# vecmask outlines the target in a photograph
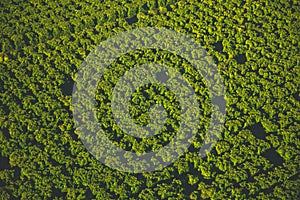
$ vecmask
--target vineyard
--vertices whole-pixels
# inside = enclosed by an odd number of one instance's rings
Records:
[[[199,1],[169,0],[141,1],[47,0],[5,0],[0,2],[1,33],[0,42],[0,199],[182,199],[300,199],[299,187],[300,183],[300,95],[299,91],[300,75],[300,22],[300,2],[296,1],[211,0]],[[111,108],[114,89],[123,75],[141,65],[152,63],[167,66],[181,74],[193,89],[199,106],[199,121],[196,134],[187,150],[168,166],[151,172],[133,173],[114,169],[100,162],[83,141],[98,145],[97,154],[106,149],[88,135],[80,135],[80,124],[74,124],[74,93],[78,79],[78,73],[99,44],[120,33],[144,27],[164,28],[186,35],[202,46],[209,55],[192,55],[203,59],[203,65],[215,64],[224,84],[225,97],[211,98],[203,74],[199,73],[189,60],[166,50],[155,48],[143,48],[130,51],[120,56],[106,68],[96,84],[95,107],[98,123],[114,146],[138,154],[151,152],[161,149],[175,139],[182,120],[190,120],[180,115],[182,108],[181,102],[170,88],[157,84],[144,84],[133,92],[128,103],[129,113],[136,125],[143,126],[151,123],[156,112],[149,112],[154,105],[163,106],[166,121],[154,136],[139,138],[128,134],[118,126]],[[224,126],[216,144],[204,158],[198,156],[207,132],[210,120],[214,113],[213,102],[219,103],[219,110],[226,109]],[[165,81],[177,80],[178,76],[158,69],[156,75]],[[132,39],[147,44],[146,38],[135,35]],[[119,44],[111,44],[116,49],[127,48],[125,44]],[[84,123],[90,123],[90,118],[79,118]],[[164,154],[160,159],[167,160],[170,155]],[[216,77],[208,69],[207,76]],[[117,162],[117,158],[109,162]]]

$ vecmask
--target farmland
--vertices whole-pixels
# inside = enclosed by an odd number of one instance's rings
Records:
[[[10,1],[0,1],[1,23],[0,56],[0,199],[297,199],[299,195],[300,115],[299,88],[300,76],[299,59],[299,22],[300,4],[296,1],[205,1],[201,2],[176,0],[156,1],[96,1],[92,0],[44,1],[16,0]],[[204,158],[198,156],[213,110],[210,97],[206,89],[205,80],[186,58],[161,49],[140,49],[128,52],[115,60],[99,78],[95,99],[99,124],[113,144],[127,151],[142,153],[160,149],[174,138],[180,125],[180,103],[173,91],[157,84],[146,84],[136,90],[130,99],[129,112],[137,125],[145,125],[150,123],[149,107],[157,104],[165,108],[167,120],[160,132],[152,137],[140,139],[127,134],[115,123],[110,104],[112,90],[122,75],[137,66],[153,62],[171,67],[181,73],[194,89],[201,112],[197,133],[189,149],[173,163],[159,170],[141,173],[130,173],[111,168],[98,161],[85,147],[74,121],[72,95],[78,72],[90,53],[102,42],[120,33],[143,27],[167,28],[188,36],[203,47],[212,58],[224,82],[225,98],[217,101],[226,102],[226,116],[223,129],[217,143]],[[160,72],[161,77],[169,79],[165,72]]]

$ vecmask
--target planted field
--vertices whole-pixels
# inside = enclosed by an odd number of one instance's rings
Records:
[[[299,198],[300,113],[299,90],[300,75],[299,60],[299,22],[300,4],[296,1],[202,1],[110,1],[76,0],[62,1],[43,1],[17,0],[10,2],[6,0],[0,2],[1,34],[0,45],[0,199],[295,199]],[[197,123],[193,139],[185,151],[178,149],[175,161],[154,171],[145,171],[149,165],[166,161],[173,156],[167,153],[146,162],[135,162],[131,172],[125,171],[126,165],[120,165],[124,170],[115,169],[98,160],[110,151],[90,134],[82,135],[82,124],[87,124],[88,133],[96,129],[92,124],[89,116],[75,118],[75,106],[88,105],[88,100],[78,101],[80,105],[75,104],[74,91],[79,88],[79,70],[94,61],[90,55],[96,54],[98,45],[118,34],[146,27],[173,30],[192,39],[203,48],[201,52],[186,48],[187,54],[201,61],[202,73],[197,70],[191,61],[180,55],[158,48],[141,48],[127,52],[115,59],[94,82],[96,89],[94,93],[94,109],[97,122],[112,145],[138,156],[144,153],[158,151],[175,139],[182,124]],[[125,121],[125,113],[114,114],[112,101],[121,99],[114,92],[121,78],[138,67],[151,63],[168,66],[171,71],[155,68],[153,77],[166,83],[180,81],[178,73],[193,89],[199,110],[187,116],[181,114],[184,107],[176,91],[157,83],[140,85],[129,97],[128,112],[135,127],[146,127],[150,130],[155,130],[155,135],[148,137],[136,137],[125,131],[127,123],[121,127],[116,119]],[[226,109],[225,121],[215,127],[216,142],[203,157],[199,155],[205,141],[211,118],[221,119],[222,115],[214,111]],[[209,65],[214,65],[224,84],[224,98],[218,84],[210,86],[218,93],[212,99],[207,86],[208,77],[217,79],[216,72],[210,70]],[[125,41],[129,44],[136,42],[146,45],[152,41],[137,34]],[[110,49],[131,49],[130,45],[116,42]],[[139,82],[138,77],[149,77],[151,72],[146,70],[131,80]],[[128,86],[117,89],[124,89],[124,96],[128,95],[131,84],[127,80]],[[116,157],[105,161],[111,164],[121,162]],[[129,153],[124,155],[124,159],[138,161]],[[153,109],[156,105],[164,108],[164,112]],[[157,41],[171,38],[157,37]],[[180,89],[185,88],[183,84],[176,86]],[[178,141],[186,139],[184,134]],[[101,61],[96,65],[101,66]]]

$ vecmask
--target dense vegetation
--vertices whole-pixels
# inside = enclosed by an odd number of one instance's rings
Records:
[[[202,1],[134,1],[46,1],[16,0],[11,2],[1,0],[0,77],[0,164],[0,199],[188,199],[296,199],[300,196],[299,189],[300,121],[299,84],[300,80],[299,57],[299,20],[300,6],[298,1]],[[170,127],[166,127],[154,138],[138,140],[123,133],[113,124],[109,109],[109,93],[117,78],[128,69],[136,65],[154,61],[171,66],[180,71],[197,90],[198,100],[204,113],[197,137],[187,152],[171,165],[159,171],[138,174],[121,172],[110,168],[97,161],[84,147],[76,131],[72,116],[72,91],[76,73],[87,56],[100,42],[120,32],[146,26],[165,27],[188,35],[203,46],[213,58],[222,76],[226,89],[226,117],[225,128],[220,139],[214,149],[204,158],[198,158],[198,151],[201,146],[206,122],[210,114],[209,100],[201,77],[194,70],[188,61],[180,57],[158,49],[143,49],[123,55],[110,66],[113,73],[107,73],[99,80],[96,100],[99,104],[99,117],[102,112],[108,113],[106,118],[98,117],[100,122],[113,142],[124,149],[135,151],[150,151],[161,147],[173,138],[180,119],[178,102],[171,91],[158,85],[146,85],[138,89],[131,99],[130,111],[137,124],[149,124],[148,108],[155,103],[166,106]]]

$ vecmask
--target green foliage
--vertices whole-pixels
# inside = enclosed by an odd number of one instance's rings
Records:
[[[295,199],[299,196],[299,150],[300,146],[299,133],[299,30],[299,1],[208,1],[200,2],[195,0],[187,1],[100,1],[87,0],[29,1],[0,2],[1,21],[0,56],[0,199],[203,199]],[[139,65],[152,62],[170,66],[181,73],[195,90],[201,109],[201,122],[198,133],[189,151],[174,163],[160,171],[140,174],[123,173],[109,168],[100,163],[87,151],[78,137],[76,128],[72,119],[72,106],[71,95],[75,74],[88,54],[101,42],[115,34],[138,27],[145,26],[166,27],[188,35],[203,46],[214,59],[208,62],[216,62],[226,87],[226,119],[223,137],[206,158],[199,158],[198,155],[212,111],[209,95],[201,76],[187,60],[163,50],[142,49],[123,55],[114,62],[98,83],[96,94],[99,121],[106,130],[109,138],[118,146],[129,151],[146,152],[160,149],[174,137],[180,121],[180,106],[178,100],[172,91],[159,85],[151,84],[140,87],[132,96],[130,104],[130,112],[136,123],[140,125],[148,124],[151,118],[148,111],[153,104],[164,106],[168,115],[165,125],[156,137],[137,139],[122,132],[113,119],[109,102],[112,89],[120,77],[130,69]],[[258,123],[262,124],[267,139],[257,138],[247,127]],[[271,149],[284,160],[278,164],[264,153]]]

